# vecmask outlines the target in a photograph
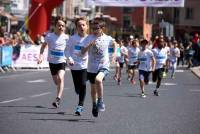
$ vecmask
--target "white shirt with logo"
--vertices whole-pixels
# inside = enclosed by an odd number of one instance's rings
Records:
[[[113,43],[113,39],[112,37],[105,34],[101,35],[103,36],[98,37],[94,35],[89,35],[85,41],[86,41],[89,46],[89,43],[95,40],[95,44],[88,50],[88,57],[89,55],[88,62],[88,67],[87,71],[91,73],[97,73],[100,69],[104,68],[109,70],[110,61],[109,58],[109,45],[110,47]]]
[[[128,48],[127,46],[128,52],[128,65],[134,65],[138,60],[138,55],[140,51],[141,50],[137,47],[133,47],[129,46]]]
[[[141,50],[138,55],[139,65],[138,69],[140,70],[147,71],[152,71],[152,59],[154,56],[152,51],[148,49],[146,49],[143,51]]]
[[[156,60],[156,65],[155,69],[163,68],[163,64],[164,66],[166,64],[167,56],[167,52],[165,48],[159,49],[160,48],[155,48],[151,51],[153,51],[154,56]]]
[[[66,58],[64,52],[64,51],[66,47],[66,43],[68,39],[68,35],[64,34],[64,33],[60,35],[59,36],[54,33],[48,33],[45,37],[45,42],[47,43],[48,47],[48,61],[51,63],[57,64],[59,63],[66,62]]]
[[[68,67],[72,70],[78,70],[85,69],[87,68],[88,60],[88,53],[82,54],[81,52],[81,48],[87,45],[88,44],[84,44],[84,40],[85,40],[87,36],[83,37],[81,37],[77,34],[76,34],[72,36],[68,40],[66,49],[65,54],[67,58],[68,59],[74,62],[74,65]]]

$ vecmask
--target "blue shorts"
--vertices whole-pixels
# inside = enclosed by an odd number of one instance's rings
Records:
[[[149,76],[151,72],[149,71],[139,70],[139,80],[142,80],[146,83],[144,84],[148,84],[149,80]]]
[[[87,76],[89,81],[90,81],[91,84],[95,84],[95,80],[97,75],[101,72],[105,73],[104,74],[104,80],[105,78],[108,74],[109,73],[108,69],[103,68],[101,69],[96,73],[93,73],[87,72]]]

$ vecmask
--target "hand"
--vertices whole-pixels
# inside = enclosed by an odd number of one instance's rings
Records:
[[[37,64],[41,64],[42,62],[42,55],[39,55],[38,59],[37,60]]]
[[[74,64],[74,61],[70,61],[67,63],[71,66],[75,65]]]

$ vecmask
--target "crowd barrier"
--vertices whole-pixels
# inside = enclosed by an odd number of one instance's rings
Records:
[[[0,49],[0,67],[4,66],[8,66],[12,65],[12,58],[13,48],[10,46],[1,46]]]
[[[48,50],[46,48],[43,54],[44,55],[43,60],[44,61],[40,64],[37,64],[37,59],[39,56],[41,46],[39,46],[28,44],[22,44],[20,50],[19,55],[17,57],[13,58],[13,48],[11,46],[7,47],[7,46],[0,47],[0,66],[8,66],[12,65],[12,67],[19,68],[45,68],[49,67],[49,65],[47,59],[47,52]]]

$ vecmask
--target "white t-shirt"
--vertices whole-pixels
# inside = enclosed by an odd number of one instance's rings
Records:
[[[125,56],[123,55],[128,53],[128,51],[127,47],[123,46],[120,47],[121,57],[120,56],[119,60],[120,63],[124,63]]]
[[[156,60],[156,68],[155,66],[156,69],[163,68],[163,65],[166,64],[167,56],[167,52],[165,48],[159,49],[160,48],[155,48],[151,51],[153,51],[154,56]]]
[[[66,58],[64,52],[66,45],[66,43],[68,39],[68,35],[64,34],[64,33],[60,35],[59,36],[54,33],[48,33],[45,37],[45,42],[47,43],[48,47],[48,61],[51,63],[57,64],[59,63],[66,62]]]
[[[140,63],[138,68],[139,70],[150,71],[152,70],[152,62],[151,61],[154,56],[152,51],[148,49],[143,50],[145,51],[140,51],[138,55],[138,57],[139,63]]]
[[[136,61],[137,63],[138,60],[138,54],[140,51],[140,50],[137,46],[136,48],[134,47],[129,46],[127,49],[128,49],[128,65],[134,65]]]
[[[74,61],[74,65],[68,67],[73,70],[78,70],[85,69],[87,68],[88,60],[88,53],[85,53],[84,56],[81,52],[81,48],[87,45],[83,43],[84,39],[86,39],[87,36],[83,37],[81,37],[77,34],[76,34],[72,36],[68,40],[66,49],[65,54],[67,58],[68,59],[72,61]]]
[[[177,57],[181,56],[180,55],[180,51],[179,48],[170,48],[170,53],[169,60],[172,62],[176,62],[177,61]]]
[[[105,34],[101,35],[103,36],[98,37],[94,35],[90,35],[84,40],[87,42],[88,46],[90,42],[96,40],[94,45],[88,50],[88,57],[89,55],[88,64],[88,69],[87,71],[91,73],[97,73],[99,70],[100,69],[104,68],[109,70],[110,61],[109,60],[109,46],[113,43],[113,39],[112,37]]]

